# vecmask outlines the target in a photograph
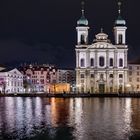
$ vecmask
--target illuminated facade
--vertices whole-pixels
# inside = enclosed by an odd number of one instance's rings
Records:
[[[121,12],[120,7],[121,3],[120,2],[118,3],[119,7],[119,15],[116,21],[115,20],[114,30],[115,44],[112,44],[110,40],[108,39],[108,35],[103,32],[103,29],[101,29],[101,32],[95,36],[95,38],[92,43],[93,44],[89,44],[88,39],[89,34],[88,31],[89,30],[88,21],[85,17],[84,12],[84,8],[82,8],[82,16],[79,21],[78,19],[76,30],[77,30],[77,35],[76,56],[76,84],[77,92],[82,93],[88,93],[86,92],[95,93],[112,93],[125,92],[127,87],[127,75],[128,71],[127,60],[127,55],[128,47],[126,44],[126,28],[127,30],[125,19],[124,21],[121,17]]]
[[[129,92],[140,92],[140,63],[134,62],[135,63],[128,64],[129,71],[128,72],[128,83],[127,87]]]
[[[57,69],[55,66],[51,65],[47,65],[43,64],[45,65],[26,65],[19,68],[21,72],[24,76],[24,86],[25,92],[42,92],[51,93],[55,93],[57,92],[62,93],[63,91],[70,92],[71,84],[72,86],[75,81],[75,71],[73,70],[67,70]]]
[[[70,84],[66,83],[58,83],[54,84],[50,84],[50,93],[70,93]]]
[[[23,66],[20,68],[19,68],[21,72],[22,74],[23,72],[24,78],[24,83],[25,87],[24,88],[25,92],[50,92],[50,88],[49,88],[50,83],[56,83],[57,81],[57,71],[55,67],[51,65],[47,65],[43,64],[45,65],[27,65]]]
[[[0,74],[0,92],[3,93],[23,93],[23,76],[21,72],[16,69],[9,70],[5,69],[1,71]]]

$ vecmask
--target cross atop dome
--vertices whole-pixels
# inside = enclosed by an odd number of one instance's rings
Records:
[[[116,21],[115,20],[115,25],[123,26],[126,25],[126,21],[122,18],[121,13],[121,8],[122,4],[121,0],[118,0],[118,17]]]
[[[81,10],[82,14],[80,19],[77,21],[77,25],[80,26],[88,26],[88,21],[85,17],[85,7],[84,9],[85,5],[85,2],[82,0],[81,5]]]

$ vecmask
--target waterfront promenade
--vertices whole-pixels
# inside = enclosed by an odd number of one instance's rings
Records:
[[[105,94],[99,93],[101,94],[97,93],[99,94],[95,93],[97,94],[93,93],[95,94],[85,93],[81,94],[80,92],[80,94],[76,93],[62,93],[56,94],[52,93],[54,94],[50,93],[17,93],[13,94],[0,94],[0,97],[43,97],[54,98],[52,97],[59,98],[81,98],[79,97],[83,98],[87,98],[100,97],[100,98],[107,97],[127,97],[140,98],[140,93],[111,93],[113,94],[109,93],[103,93]]]

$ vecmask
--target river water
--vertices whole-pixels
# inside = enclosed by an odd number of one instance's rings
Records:
[[[140,140],[140,99],[122,98],[72,98],[68,99],[54,98],[49,99],[47,98],[33,97],[35,98],[14,97],[0,97],[0,140]]]

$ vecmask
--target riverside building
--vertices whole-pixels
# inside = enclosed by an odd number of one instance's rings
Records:
[[[128,82],[127,80],[128,76],[127,55],[128,47],[126,43],[126,21],[122,18],[121,13],[121,7],[120,9],[121,4],[119,1],[118,3],[119,8],[118,13],[118,17],[115,22],[113,29],[114,33],[115,43],[111,41],[106,33],[104,33],[103,29],[96,35],[91,44],[88,41],[89,34],[89,30],[88,21],[85,16],[84,8],[82,8],[82,14],[81,18],[77,21],[77,28],[76,26],[77,34],[77,44],[75,49],[76,51],[76,86],[77,92],[82,93],[88,93],[86,92],[95,93],[112,93],[125,92],[127,87]]]
[[[23,93],[23,77],[22,73],[15,68],[16,69],[9,70],[5,68],[5,69],[0,71],[0,93],[6,93],[4,94],[9,93]]]
[[[130,62],[128,65],[129,70],[128,73],[128,82],[127,89],[128,87],[128,92],[140,92],[140,60],[136,60],[138,61]]]

